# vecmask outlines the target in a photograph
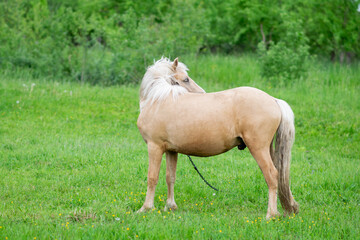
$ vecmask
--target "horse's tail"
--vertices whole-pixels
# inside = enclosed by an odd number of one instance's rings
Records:
[[[278,193],[281,204],[283,208],[288,214],[293,213],[298,213],[299,209],[299,206],[297,202],[295,202],[290,189],[290,182],[289,178],[290,172],[290,168],[291,150],[295,137],[294,114],[290,106],[283,100],[277,99],[277,103],[281,110],[281,114],[282,118],[276,134],[275,149],[275,154],[271,146],[272,159],[278,171]]]

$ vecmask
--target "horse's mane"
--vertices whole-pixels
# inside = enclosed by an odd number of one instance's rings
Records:
[[[177,85],[172,85],[171,80],[174,76],[176,72],[183,72],[187,73],[188,69],[183,63],[179,62],[175,72],[172,66],[174,64],[167,58],[162,57],[161,59],[157,61],[151,66],[147,70],[142,80],[140,88],[140,110],[145,107],[145,105],[154,103],[155,101],[159,101],[164,99],[172,93],[174,98],[184,93],[188,92],[184,87]]]

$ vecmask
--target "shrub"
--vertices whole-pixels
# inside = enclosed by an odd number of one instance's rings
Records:
[[[278,43],[270,42],[268,49],[264,42],[260,42],[258,45],[258,52],[260,56],[260,62],[262,75],[270,80],[273,84],[286,84],[293,80],[302,78],[306,75],[307,69],[307,62],[309,55],[307,42],[308,41],[302,29],[300,20],[283,13],[282,15],[283,23],[283,27],[285,34]]]
[[[138,4],[131,1],[124,5],[119,5],[114,0],[100,1],[84,1],[90,4],[78,3],[58,5],[52,0],[50,8],[45,0],[15,0],[7,5],[1,5],[0,12],[3,16],[0,20],[0,41],[5,44],[0,45],[0,67],[8,69],[27,68],[34,74],[73,79],[78,81],[106,85],[136,83],[140,81],[147,67],[155,59],[165,56],[174,58],[179,55],[197,53],[204,41],[204,37],[208,31],[207,23],[204,19],[201,5],[195,5],[192,0],[184,1],[178,0],[165,4],[160,0],[154,0],[151,4],[155,7],[148,11],[144,8],[150,4]],[[121,6],[117,11],[107,8]]]

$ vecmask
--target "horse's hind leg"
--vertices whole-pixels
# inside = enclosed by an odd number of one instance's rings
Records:
[[[265,148],[257,150],[251,150],[250,148],[251,153],[255,159],[259,166],[263,174],[269,190],[269,197],[268,208],[266,218],[268,219],[275,216],[279,215],[278,211],[277,210],[277,199],[278,177],[278,172],[273,163],[271,157],[270,152],[268,147]]]
[[[166,152],[166,180],[168,188],[168,196],[165,208],[165,211],[169,210],[173,210],[177,209],[177,206],[174,199],[174,187],[176,176],[176,170],[177,164],[178,154],[174,152]]]
[[[147,189],[146,198],[145,202],[141,208],[138,212],[142,212],[154,208],[154,201],[155,189],[158,182],[160,168],[161,164],[162,156],[164,152],[159,146],[153,143],[149,142],[148,145],[149,166],[148,169],[148,184]]]

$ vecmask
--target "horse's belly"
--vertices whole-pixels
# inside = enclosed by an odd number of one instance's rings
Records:
[[[169,150],[188,155],[204,157],[217,155],[225,152],[233,148],[239,144],[239,140],[236,138],[229,138],[225,139],[217,138],[211,139],[213,138],[205,138],[207,137],[201,138],[197,137],[197,138],[188,139],[188,141],[175,141],[167,145]]]

